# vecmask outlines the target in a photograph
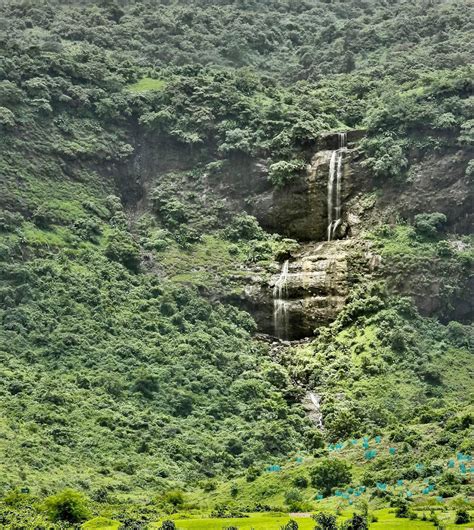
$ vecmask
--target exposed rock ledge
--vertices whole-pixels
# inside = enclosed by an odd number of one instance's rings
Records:
[[[357,260],[356,253],[360,258],[359,245],[354,239],[348,239],[304,245],[300,252],[292,256],[288,265],[288,273],[286,277],[284,301],[288,319],[288,340],[294,340],[313,335],[315,328],[329,323],[335,319],[345,304],[350,282],[349,264]],[[280,272],[276,269],[274,274],[266,280],[256,274],[252,278],[252,282],[246,286],[241,302],[254,316],[261,331],[275,336],[274,307],[274,287],[280,277]],[[373,255],[362,252],[362,265],[370,269],[374,262]]]

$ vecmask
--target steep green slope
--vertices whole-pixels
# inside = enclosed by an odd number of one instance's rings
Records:
[[[232,511],[253,510],[264,504],[276,509],[317,509],[316,486],[289,500],[284,494],[300,474],[306,476],[339,444],[352,438],[382,436],[384,451],[393,446],[398,453],[368,461],[353,450],[335,455],[353,466],[352,486],[367,485],[367,498],[385,507],[396,494],[381,495],[375,483],[383,482],[393,489],[401,477],[421,491],[423,479],[438,485],[428,497],[469,495],[468,474],[446,467],[454,454],[472,452],[472,345],[468,327],[472,254],[469,237],[451,231],[469,229],[468,197],[461,197],[458,210],[401,220],[396,199],[391,214],[377,209],[358,237],[361,247],[381,256],[382,264],[373,274],[354,270],[348,304],[333,325],[318,330],[315,340],[287,346],[256,339],[253,317],[226,302],[236,300],[255,271],[268,278],[299,243],[265,231],[243,210],[252,188],[252,163],[268,167],[268,189],[297,185],[322,133],[361,127],[367,133],[359,148],[363,166],[374,179],[374,196],[409,185],[420,160],[445,153],[457,158],[467,184],[472,176],[472,82],[469,1],[336,1],[154,2],[11,1],[1,4],[0,63],[0,319],[0,497],[0,524],[8,528],[53,528],[50,495],[71,487],[84,493],[92,510],[78,520],[94,515],[111,516],[133,527],[177,510],[199,513],[224,503]],[[307,389],[323,394],[324,435],[315,429],[300,403]],[[400,295],[412,296],[422,310],[424,297],[433,294],[438,304],[430,313],[443,321],[421,317],[412,302]],[[269,465],[283,465],[284,474],[264,472]],[[298,454],[304,462],[288,464]],[[334,496],[325,506],[336,509]]]

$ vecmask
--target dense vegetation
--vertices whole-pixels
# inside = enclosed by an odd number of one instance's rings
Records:
[[[470,491],[466,475],[442,468],[454,454],[472,452],[471,339],[465,310],[460,324],[456,304],[469,302],[468,280],[472,264],[469,237],[450,233],[450,212],[420,212],[417,217],[368,227],[364,235],[385,261],[377,277],[358,273],[346,307],[331,326],[319,330],[316,341],[273,351],[268,343],[251,338],[257,327],[249,314],[225,302],[241,289],[253,266],[268,271],[297,243],[267,232],[224,195],[228,183],[245,175],[249,161],[264,161],[272,187],[282,188],[302,174],[321,132],[359,128],[367,131],[360,150],[380,192],[387,181],[410,182],[413,163],[427,154],[469,152],[473,139],[470,1],[282,0],[99,2],[9,0],[0,7],[0,183],[0,318],[0,405],[0,524],[7,528],[42,528],[79,523],[97,513],[123,522],[130,528],[180,510],[210,509],[220,516],[245,510],[313,510],[315,495],[330,495],[335,488],[361,484],[374,489],[373,500],[386,504],[395,500],[377,491],[376,483],[437,481],[439,493],[465,512]],[[357,454],[328,459],[327,444],[378,434],[398,449],[394,460],[380,457],[362,467]],[[313,428],[300,405],[306,387],[324,393],[325,437]],[[428,276],[441,280],[438,320],[422,317],[413,303],[425,295]],[[304,473],[290,466],[289,476],[263,473],[268,465],[279,465],[297,452],[305,455]],[[155,150],[152,175],[143,159]],[[472,162],[464,167],[467,180],[474,174]]]

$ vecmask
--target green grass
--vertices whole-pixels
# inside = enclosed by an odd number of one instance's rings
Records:
[[[67,245],[67,235],[71,233],[66,228],[57,226],[49,230],[44,230],[36,227],[33,223],[25,222],[23,226],[23,232],[26,242],[30,245],[34,247],[44,246],[49,247],[63,247]]]
[[[240,256],[231,256],[229,252],[231,245],[228,241],[223,240],[211,235],[207,235],[202,237],[202,241],[196,244],[190,249],[185,251],[176,245],[173,245],[160,254],[160,261],[172,282],[206,286],[219,286],[222,282],[222,278],[230,275],[239,273],[238,262],[243,258]]]
[[[168,82],[162,79],[156,79],[145,77],[136,83],[130,86],[129,89],[134,92],[140,92],[154,90],[163,90]]]
[[[369,239],[378,242],[381,246],[381,255],[387,259],[402,255],[416,258],[422,256],[426,257],[434,255],[435,251],[435,247],[431,241],[423,241],[415,238],[414,228],[409,225],[399,225],[395,226],[385,226],[380,228],[374,232],[366,234]]]
[[[241,530],[259,529],[266,530],[278,530],[291,519],[288,514],[274,513],[252,513],[246,518],[221,519],[213,518],[193,518],[185,519],[176,518],[175,522],[178,530],[219,530],[231,526],[235,526]],[[432,529],[436,527],[429,521],[402,519],[396,518],[393,509],[384,509],[373,512],[378,520],[370,525],[371,530],[396,530],[400,529],[415,530]],[[456,528],[472,528],[472,523],[461,525],[454,525],[454,512],[437,512],[438,517],[448,530]],[[314,522],[310,517],[292,517],[298,524],[300,530],[313,530]],[[351,511],[345,510],[338,519],[339,524],[353,516]],[[158,528],[161,523],[154,523],[151,528]],[[419,513],[419,518],[423,515]]]
[[[97,517],[83,524],[82,527],[85,530],[117,530],[121,526],[120,522],[109,519],[102,517]]]
[[[247,518],[218,519],[214,518],[200,519],[179,519],[175,521],[178,530],[192,529],[201,530],[221,530],[226,527],[233,526],[243,530],[248,530],[255,528],[273,530],[279,530],[281,526],[287,523],[290,519],[288,515],[281,514],[265,513],[263,514],[257,513],[251,515]],[[309,530],[314,528],[314,521],[310,518],[295,518],[293,519],[296,520],[301,530]],[[156,523],[155,528],[160,527]]]

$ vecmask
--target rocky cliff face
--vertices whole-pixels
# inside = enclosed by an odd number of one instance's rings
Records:
[[[305,244],[299,252],[291,256],[288,262],[287,273],[283,276],[281,270],[276,270],[268,279],[255,273],[242,295],[242,302],[254,315],[261,331],[286,340],[294,340],[313,335],[315,329],[334,320],[339,312],[344,306],[352,278],[351,269],[356,261],[368,270],[373,264],[373,255],[361,251],[359,243],[352,239],[346,239],[327,242]],[[284,319],[279,320],[277,314],[279,303],[283,304]],[[282,296],[280,300],[277,299],[275,286],[280,284]]]
[[[368,269],[380,266],[380,258],[364,254],[368,245],[358,238],[362,231],[382,220],[389,222],[402,216],[411,219],[418,213],[438,211],[446,213],[451,230],[468,231],[472,220],[472,188],[466,175],[468,154],[448,151],[424,158],[420,155],[413,157],[409,179],[403,181],[375,179],[364,165],[364,159],[358,143],[364,131],[350,131],[347,136],[347,147],[344,151],[342,162],[341,197],[342,211],[334,241],[327,242],[328,212],[328,177],[332,153],[339,147],[337,134],[323,134],[315,144],[313,154],[305,172],[283,189],[274,189],[269,181],[266,162],[238,154],[218,172],[206,174],[199,183],[192,181],[193,191],[203,197],[219,197],[230,211],[246,211],[255,216],[264,228],[302,242],[301,251],[289,257],[288,269],[279,306],[280,316],[286,319],[285,330],[278,330],[276,319],[275,287],[281,279],[281,263],[275,263],[274,270],[250,270],[241,278],[242,292],[231,299],[254,315],[261,331],[287,339],[297,339],[312,335],[315,328],[333,321],[344,305],[351,281],[350,268],[355,260]],[[137,135],[136,155],[125,168],[116,174],[124,198],[139,213],[149,209],[149,193],[151,186],[159,186],[160,176],[168,172],[191,170],[205,159],[203,152],[186,151],[178,144],[158,138],[144,138]],[[431,292],[429,299],[424,295],[418,298],[416,286],[418,280],[414,278],[415,286],[409,286],[407,294],[413,296],[424,314],[435,314],[445,299],[434,289],[423,289],[422,293]],[[383,274],[388,277],[391,264],[383,263]]]
[[[414,158],[411,165],[409,177],[404,182],[388,181],[383,183],[383,193],[379,193],[378,208],[384,211],[392,218],[399,216],[411,219],[418,213],[427,212],[441,212],[447,216],[450,231],[461,233],[469,233],[472,229],[474,218],[474,183],[467,173],[467,167],[473,155],[472,149],[467,148],[461,151],[455,148],[447,149],[440,153],[425,155],[413,153]]]
[[[265,228],[302,241],[321,241],[327,238],[328,212],[328,179],[331,156],[334,150],[338,148],[338,134],[328,134],[321,137],[316,144],[314,154],[304,173],[297,179],[281,190],[270,188],[255,194],[247,201],[249,210]],[[342,194],[342,202],[346,203],[359,194],[371,190],[371,180],[369,175],[360,164],[361,154],[357,147],[357,142],[361,135],[361,131],[350,131],[347,138],[347,147],[343,159]],[[337,235],[344,236],[350,233],[350,220],[343,209],[343,221],[339,227]],[[267,179],[263,169],[262,174],[256,175],[256,179]]]

